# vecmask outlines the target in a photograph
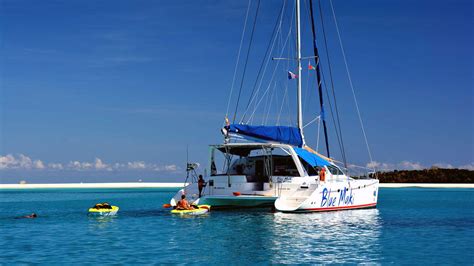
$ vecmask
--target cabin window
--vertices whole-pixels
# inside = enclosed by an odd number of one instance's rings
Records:
[[[299,158],[308,175],[310,176],[314,176],[318,175],[318,173],[317,169],[309,164],[303,159],[300,156]]]
[[[268,178],[271,176],[298,176],[300,175],[292,156],[289,155],[281,149],[274,149],[265,151],[262,149],[256,149],[251,151],[246,155],[230,155],[226,156],[225,152],[214,149],[212,151],[210,169],[211,176],[222,175],[243,175],[247,177],[248,182],[268,182]],[[314,169],[310,169],[309,171],[314,171]]]
[[[299,174],[295,164],[292,157],[290,156],[273,156],[273,175],[276,176],[299,176]]]
[[[344,173],[337,167],[331,165],[327,165],[327,167],[332,175],[343,175]]]

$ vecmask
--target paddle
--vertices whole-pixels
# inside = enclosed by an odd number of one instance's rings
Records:
[[[170,204],[163,204],[163,206],[161,207],[166,208],[170,208],[173,206]]]

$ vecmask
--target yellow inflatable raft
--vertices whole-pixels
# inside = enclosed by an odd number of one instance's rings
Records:
[[[198,205],[196,209],[188,210],[180,210],[176,209],[172,210],[171,211],[172,214],[189,215],[201,215],[209,212],[211,207],[210,205]]]
[[[102,203],[100,204],[96,204],[94,207],[90,208],[88,213],[91,215],[106,216],[111,216],[117,214],[119,207],[117,206],[112,206],[106,203]]]

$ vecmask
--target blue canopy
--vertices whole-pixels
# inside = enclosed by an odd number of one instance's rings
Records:
[[[285,126],[256,126],[237,124],[231,124],[228,128],[229,132],[231,132],[260,139],[279,142],[296,146],[301,147],[303,143],[301,134],[298,128]]]
[[[309,164],[314,167],[318,166],[322,166],[331,165],[327,160],[321,157],[316,154],[310,152],[304,149],[295,147],[294,149],[295,151],[298,155],[300,157]]]

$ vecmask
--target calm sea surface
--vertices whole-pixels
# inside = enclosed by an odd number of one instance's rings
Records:
[[[308,263],[397,263],[420,264],[425,263],[448,264],[474,264],[474,189],[387,189],[380,189],[378,209],[305,214],[293,214],[273,213],[268,210],[213,211],[209,215],[198,217],[181,217],[172,215],[161,207],[174,192],[152,189],[81,189],[10,191],[0,191],[0,264],[33,263],[55,264],[92,263],[110,264],[125,263],[195,263],[199,264]],[[87,209],[96,203],[106,201],[121,207],[117,217],[105,219],[87,217]],[[40,216],[36,219],[14,219],[33,212]]]

